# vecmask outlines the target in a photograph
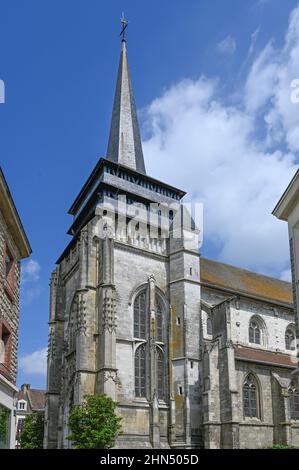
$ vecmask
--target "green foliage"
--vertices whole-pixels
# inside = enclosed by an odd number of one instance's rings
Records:
[[[282,449],[282,450],[285,449],[283,450],[294,449],[298,449],[297,447],[284,445],[275,445],[271,448],[274,449],[279,449],[277,450]]]
[[[9,435],[9,424],[10,411],[2,406],[0,404],[0,449],[4,444],[4,446],[8,445]]]
[[[26,416],[24,424],[22,431],[20,435],[20,440],[21,448],[26,449],[43,449],[44,427],[44,417],[43,413],[34,412],[30,415]]]
[[[73,406],[70,413],[69,420],[69,426],[71,433],[68,439],[72,441],[74,447],[78,449],[108,449],[114,446],[115,440],[121,429],[120,423],[121,419],[115,415],[115,409],[117,405],[112,399],[104,395],[87,395],[83,404]]]

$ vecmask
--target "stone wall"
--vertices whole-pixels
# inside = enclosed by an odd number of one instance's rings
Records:
[[[230,298],[218,291],[204,288],[201,293],[204,300],[202,313],[203,351],[202,362],[204,386],[204,439],[206,448],[271,448],[274,444],[297,445],[299,437],[299,422],[290,420],[289,413],[288,388],[291,381],[293,368],[262,364],[235,358],[234,349],[237,345],[278,353],[291,354],[285,347],[285,331],[290,324],[294,324],[294,312],[282,306],[274,306],[268,303],[242,297]],[[243,412],[243,385],[248,373],[254,374],[258,384],[258,390],[260,414],[259,418],[245,418]],[[259,315],[266,327],[266,334],[265,341],[262,345],[250,344],[248,331],[250,319],[255,315]],[[213,335],[207,335],[207,318],[209,314],[212,320]]]

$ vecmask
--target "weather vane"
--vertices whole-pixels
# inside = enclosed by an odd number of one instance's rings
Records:
[[[125,17],[123,12],[122,14],[121,22],[122,26],[122,30],[120,34],[121,37],[122,35],[122,40],[125,41],[125,31],[129,23],[127,19]]]

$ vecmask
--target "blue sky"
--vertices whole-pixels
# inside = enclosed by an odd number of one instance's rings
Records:
[[[289,271],[286,227],[271,217],[271,210],[296,168],[299,147],[298,128],[299,107],[289,104],[283,99],[289,92],[286,81],[299,77],[299,71],[291,56],[298,50],[299,32],[295,27],[297,0],[171,0],[144,2],[137,1],[59,0],[0,0],[0,77],[6,85],[6,103],[0,105],[0,163],[8,181],[33,249],[32,260],[24,263],[24,282],[22,296],[19,352],[21,360],[18,383],[28,382],[37,387],[45,387],[45,377],[42,373],[47,336],[50,271],[69,239],[66,233],[72,221],[66,212],[99,157],[105,156],[120,48],[120,17],[123,10],[130,21],[128,32],[128,51],[135,96],[140,114],[147,169],[151,175],[185,189],[193,199],[203,200],[205,205],[205,239],[202,252],[207,256],[287,279]]]

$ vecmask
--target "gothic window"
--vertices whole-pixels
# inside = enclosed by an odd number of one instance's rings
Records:
[[[299,394],[298,389],[295,384],[296,383],[292,382],[289,388],[289,402],[290,414],[290,418],[293,420],[299,420]]]
[[[146,352],[145,345],[143,344],[136,350],[135,357],[135,396],[138,397],[146,397]]]
[[[207,315],[207,335],[212,336],[213,334],[212,321],[210,315]]]
[[[149,290],[146,288],[138,293],[133,304],[133,320],[134,318],[133,328],[134,336],[137,348],[135,351],[134,365],[135,369],[135,394],[136,398],[148,398],[148,392],[150,388],[149,380],[154,380],[154,386],[159,400],[165,400],[165,393],[167,368],[165,368],[166,361],[165,357],[166,311],[162,296],[157,291],[155,298],[155,331],[151,330],[150,324],[152,316],[149,307]],[[151,375],[151,368],[153,368],[155,375]]]
[[[163,315],[164,311],[162,303],[158,296],[156,296],[156,332],[157,338],[156,338],[158,342],[163,342]]]
[[[164,368],[164,356],[162,351],[158,348],[157,349],[157,385],[158,399],[162,400],[165,398],[164,391],[164,384],[165,376],[164,378],[165,373]]]
[[[246,379],[243,386],[243,406],[244,416],[248,418],[260,418],[259,405],[259,396],[258,385],[256,380],[253,374],[249,374]]]
[[[289,327],[288,327],[285,334],[285,346],[287,350],[294,351],[295,349],[295,334],[293,328]]]
[[[258,319],[257,318],[253,318],[250,322],[249,329],[249,342],[253,344],[262,344],[262,328],[260,323]]]
[[[136,298],[134,304],[134,336],[135,338],[144,339],[146,338],[146,291],[142,291]]]

